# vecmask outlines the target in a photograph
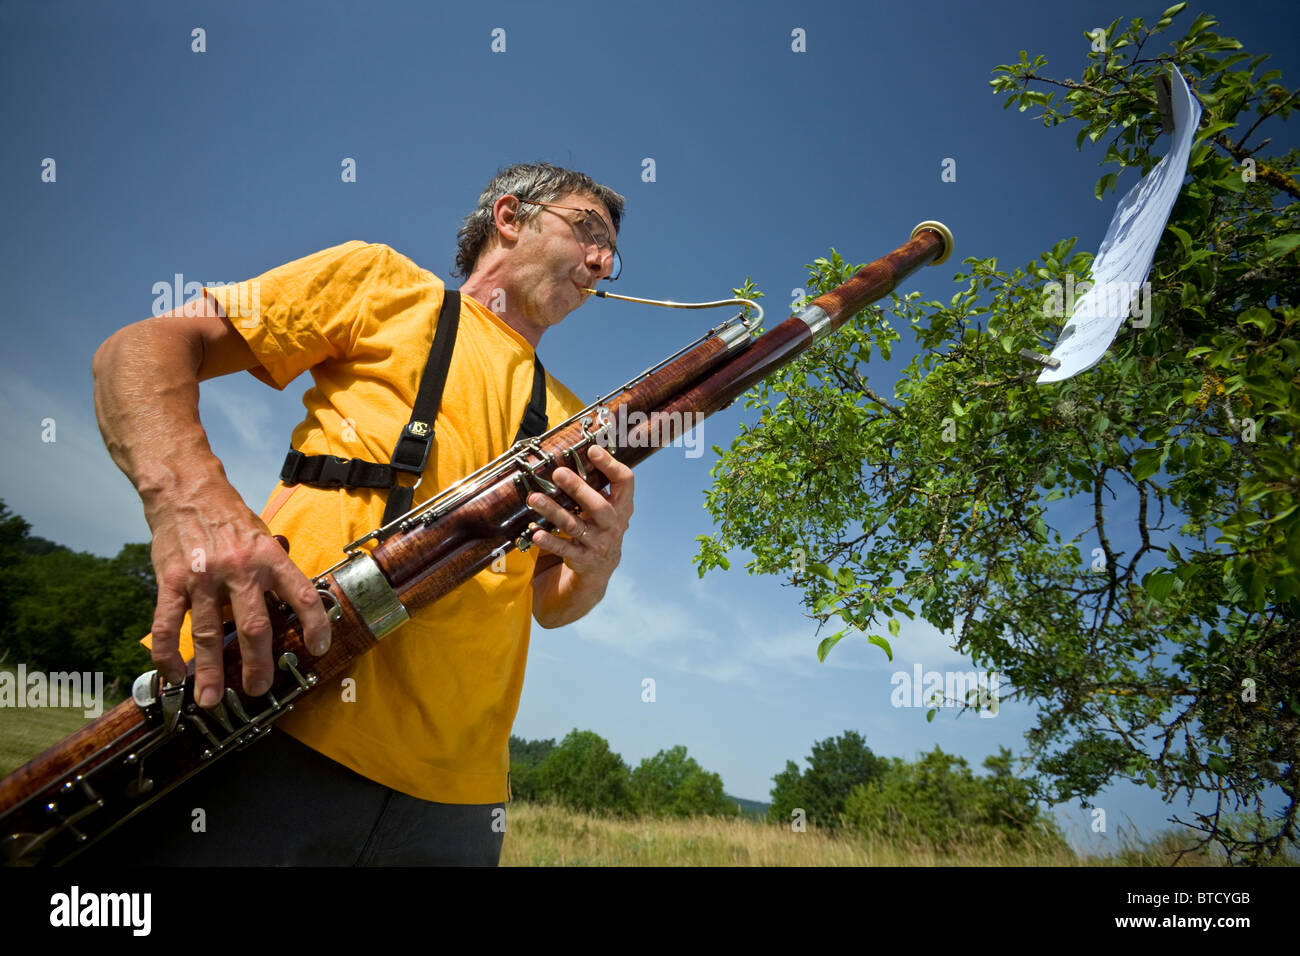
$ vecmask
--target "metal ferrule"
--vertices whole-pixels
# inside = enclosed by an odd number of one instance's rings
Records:
[[[722,341],[727,351],[732,351],[747,344],[751,341],[750,328],[747,324],[737,322],[726,327],[718,334],[718,338]]]
[[[363,551],[354,552],[351,559],[334,571],[334,580],[356,610],[362,621],[376,639],[381,639],[409,620],[409,615],[377,564],[369,554]]]
[[[821,341],[831,330],[831,319],[825,311],[816,305],[808,305],[798,316],[809,328],[814,342]]]

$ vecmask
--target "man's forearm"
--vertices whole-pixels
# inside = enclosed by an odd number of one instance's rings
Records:
[[[119,332],[100,347],[93,361],[95,407],[99,426],[110,455],[139,491],[150,526],[157,511],[199,493],[216,482],[228,486],[222,465],[212,452],[199,418],[197,370],[202,358],[200,348],[169,331],[156,319]]]
[[[560,564],[537,577],[534,595],[534,617],[543,628],[555,628],[571,623],[583,617],[601,601],[606,593],[609,577],[595,574],[580,575],[566,565]]]

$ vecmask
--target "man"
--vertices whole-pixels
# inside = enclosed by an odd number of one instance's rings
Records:
[[[444,295],[442,281],[384,245],[349,242],[283,266],[247,283],[204,290],[204,309],[185,309],[126,327],[101,345],[94,362],[96,408],[106,445],[142,496],[160,591],[151,639],[154,663],[167,680],[182,680],[191,643],[198,705],[216,704],[221,688],[222,609],[228,603],[239,631],[245,690],[256,696],[271,687],[270,626],[263,593],[275,591],[299,615],[308,649],[323,654],[330,640],[328,620],[308,577],[337,562],[345,543],[382,524],[386,491],[280,484],[260,519],[245,506],[213,456],[197,415],[198,381],[243,370],[280,389],[308,369],[317,384],[303,396],[309,414],[292,434],[295,451],[387,463],[414,403]],[[512,551],[503,570],[480,573],[359,658],[340,687],[316,689],[266,740],[220,761],[87,854],[101,862],[274,863],[497,863],[508,791],[507,742],[521,690],[531,614],[544,627],[558,627],[584,616],[605,594],[632,511],[632,472],[597,445],[587,457],[611,482],[607,495],[594,491],[565,467],[553,479],[582,509],[578,516],[537,494],[528,503],[561,533],[537,533],[536,547],[560,560]],[[459,234],[460,326],[416,504],[507,450],[531,398],[537,342],[587,297],[582,290],[613,274],[623,198],[580,173],[542,165],[509,167],[491,181]],[[554,426],[584,405],[549,375],[545,380],[547,419]],[[289,556],[272,535],[288,538]]]

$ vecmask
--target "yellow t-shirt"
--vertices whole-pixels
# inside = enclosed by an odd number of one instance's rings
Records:
[[[508,740],[522,688],[529,638],[536,550],[509,553],[504,574],[487,569],[412,619],[355,662],[347,675],[355,685],[318,688],[277,724],[300,741],[369,778],[412,796],[443,803],[493,803],[508,799]],[[293,431],[292,447],[304,453],[389,463],[398,435],[410,418],[442,301],[444,283],[386,245],[352,241],[286,264],[244,283],[207,289],[246,340],[262,367],[250,370],[261,381],[283,390],[302,371],[310,371],[316,384],[303,395],[307,416]],[[512,444],[532,391],[534,348],[483,305],[463,295],[459,329],[424,477],[414,496],[415,505],[504,452]],[[271,530],[290,539],[290,557],[309,578],[339,561],[346,543],[381,525],[387,492],[367,489],[326,489],[278,484],[269,501],[280,505],[267,522]],[[581,409],[585,404],[548,374],[547,415],[552,427]],[[191,656],[187,617],[180,650]]]

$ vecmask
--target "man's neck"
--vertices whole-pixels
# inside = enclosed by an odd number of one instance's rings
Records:
[[[482,272],[476,272],[469,276],[459,290],[462,296],[469,296],[498,317],[501,321],[520,335],[536,350],[542,335],[545,330],[525,320],[523,316],[510,307],[511,296],[503,283]]]

